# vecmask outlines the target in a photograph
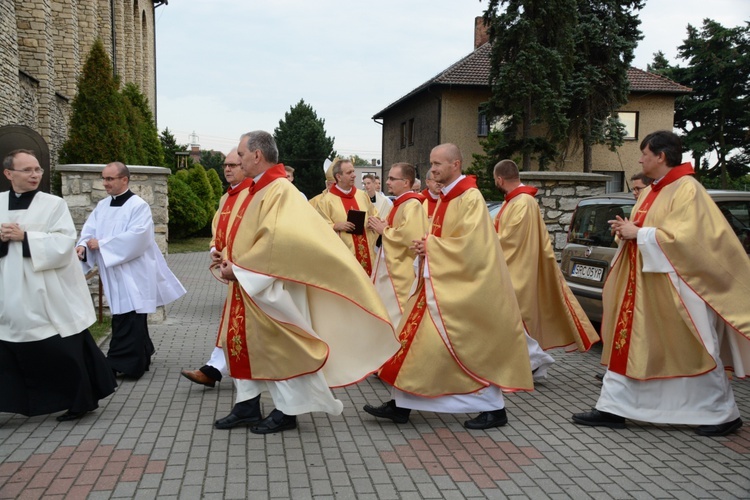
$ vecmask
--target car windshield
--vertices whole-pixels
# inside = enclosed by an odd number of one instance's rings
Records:
[[[746,252],[750,255],[750,201],[746,200],[737,200],[735,201],[722,201],[716,202],[719,208],[740,240]]]
[[[615,201],[609,204],[592,204],[579,206],[576,210],[572,221],[568,238],[568,242],[586,245],[604,247],[617,247],[614,237],[610,231],[610,227],[607,221],[615,219],[616,216],[629,217],[633,206],[633,203],[619,203]]]

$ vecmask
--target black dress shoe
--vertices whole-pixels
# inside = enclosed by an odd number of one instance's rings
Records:
[[[60,422],[76,420],[82,418],[89,411],[77,412],[72,412],[69,410],[63,414],[56,417],[56,420]]]
[[[473,429],[478,430],[504,426],[508,422],[506,410],[504,408],[499,410],[489,411],[480,413],[477,417],[464,422],[464,427],[468,429]]]
[[[601,381],[603,381],[603,380],[605,373],[606,372],[603,372],[595,374],[595,378]]]
[[[241,417],[231,413],[223,418],[216,420],[215,424],[215,428],[220,429],[230,429],[235,427],[239,425],[248,425],[255,424],[261,421],[260,416]]]
[[[596,426],[601,426],[618,429],[624,429],[626,426],[624,417],[601,411],[594,409],[588,412],[574,414],[572,417],[573,422],[581,425]]]
[[[715,425],[704,425],[696,427],[696,433],[703,436],[724,436],[737,430],[744,425],[740,417],[735,420],[721,424]]]
[[[376,417],[389,419],[396,423],[400,424],[408,422],[411,409],[397,407],[394,400],[387,401],[389,402],[384,403],[378,407],[374,407],[370,405],[365,405],[363,409],[368,413]]]
[[[250,425],[258,423],[262,420],[262,415],[260,405],[260,394],[254,398],[244,401],[235,404],[230,414],[225,417],[220,419],[215,422],[215,428],[220,429],[230,429],[239,425]]]
[[[275,408],[271,413],[256,426],[250,428],[250,431],[255,434],[265,434],[282,432],[282,431],[294,429],[297,427],[297,418],[293,415],[287,415]]]

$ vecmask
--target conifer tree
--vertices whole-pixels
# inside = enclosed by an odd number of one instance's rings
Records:
[[[324,161],[335,156],[334,146],[334,138],[326,136],[325,121],[317,116],[312,107],[301,100],[286,113],[284,119],[279,121],[279,125],[274,131],[274,135],[279,151],[279,162],[295,167],[295,183],[299,190],[310,198],[320,193],[325,186],[325,177],[323,169]]]
[[[114,161],[128,162],[127,151],[129,141],[125,110],[122,97],[118,90],[119,84],[118,79],[114,76],[111,62],[100,39],[97,39],[92,46],[78,81],[78,91],[72,104],[68,138],[61,148],[60,163],[108,163]]]
[[[155,121],[147,100],[136,84],[128,82],[122,92],[126,102],[131,106],[133,113],[133,120],[130,125],[132,143],[136,145],[135,153],[138,160],[138,164],[154,166],[162,166],[164,162],[164,155]]]

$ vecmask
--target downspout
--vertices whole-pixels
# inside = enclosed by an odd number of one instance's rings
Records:
[[[112,47],[112,52],[113,74],[116,78],[117,75],[117,67],[116,44],[116,36],[115,13],[114,0],[110,0],[111,29]]]
[[[383,123],[384,122],[378,122],[377,119],[373,118],[373,121],[377,124],[381,126],[381,156],[380,177],[382,180],[383,176],[383,170],[385,162],[383,160],[383,155],[385,143],[384,142],[384,134],[382,129]]]

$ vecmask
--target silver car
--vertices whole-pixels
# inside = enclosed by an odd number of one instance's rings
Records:
[[[632,193],[616,193],[586,198],[580,201],[573,215],[568,235],[567,243],[562,252],[561,269],[568,284],[589,318],[593,322],[600,323],[602,316],[602,289],[610,269],[610,264],[618,247],[607,221],[614,219],[617,215],[628,218],[635,202]],[[746,251],[750,256],[750,192],[713,190],[707,191],[717,204],[742,243]]]

